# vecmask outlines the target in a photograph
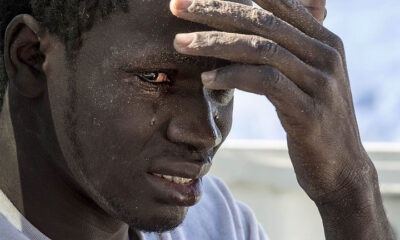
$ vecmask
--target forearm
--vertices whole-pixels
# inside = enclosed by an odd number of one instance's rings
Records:
[[[378,181],[374,180],[373,186],[363,188],[365,189],[354,190],[353,194],[349,194],[339,200],[326,204],[317,204],[323,222],[325,234],[327,240],[379,240],[393,240],[395,239],[383,207],[381,195],[379,189]]]

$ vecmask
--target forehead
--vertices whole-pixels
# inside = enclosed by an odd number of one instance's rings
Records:
[[[106,19],[97,22],[91,30],[83,34],[83,47],[86,57],[102,55],[109,56],[103,60],[117,64],[127,62],[134,65],[141,64],[148,62],[159,67],[162,63],[164,68],[174,67],[169,65],[194,62],[194,58],[181,55],[176,52],[173,47],[174,36],[178,33],[213,30],[207,26],[179,19],[172,14],[169,9],[169,1],[163,0],[128,0],[129,10],[126,12],[118,11],[112,14]],[[251,5],[251,1],[245,0],[236,0],[234,1]]]

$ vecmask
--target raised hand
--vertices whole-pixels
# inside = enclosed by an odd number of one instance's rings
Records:
[[[327,239],[390,239],[391,234],[381,202],[376,171],[361,143],[353,106],[346,65],[344,50],[341,39],[321,25],[325,15],[325,2],[316,0],[302,0],[303,5],[295,0],[255,0],[263,9],[226,1],[210,0],[176,0],[171,2],[171,10],[177,17],[213,27],[222,31],[197,32],[177,35],[174,44],[177,51],[183,54],[214,57],[232,61],[236,64],[201,74],[204,87],[211,89],[240,89],[248,92],[265,95],[275,107],[281,122],[286,132],[290,156],[300,185],[319,208],[324,222]]]

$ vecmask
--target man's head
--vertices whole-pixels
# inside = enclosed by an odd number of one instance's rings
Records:
[[[183,221],[188,207],[195,204],[200,198],[200,177],[207,173],[211,165],[211,160],[217,149],[228,134],[231,126],[233,91],[215,91],[204,89],[200,79],[201,73],[229,63],[217,59],[200,57],[189,57],[177,54],[172,45],[176,33],[209,30],[208,27],[175,18],[169,11],[169,1],[151,0],[139,3],[135,0],[120,0],[96,1],[32,0],[31,8],[28,1],[1,1],[2,5],[10,9],[8,16],[2,17],[2,30],[8,24],[4,45],[4,60],[14,97],[23,99],[28,105],[18,106],[20,114],[28,106],[33,118],[42,119],[43,106],[48,106],[53,127],[39,126],[41,134],[55,135],[60,151],[50,155],[62,157],[49,164],[57,165],[61,172],[69,176],[80,191],[109,214],[137,228],[150,231],[162,231],[175,227]],[[178,184],[162,178],[160,174],[166,176],[177,176],[192,179],[188,184],[184,179],[173,178]],[[31,14],[18,17],[11,21],[12,17],[21,13]]]
[[[172,43],[176,33],[197,30],[207,30],[207,27],[177,19],[169,11],[169,2],[157,0],[138,5],[135,0],[125,2],[118,1],[77,1],[75,5],[62,1],[34,1],[32,16],[23,16],[11,22],[6,33],[5,48],[5,61],[11,88],[15,89],[21,98],[45,102],[48,97],[54,130],[44,126],[42,131],[54,131],[66,166],[63,170],[72,178],[82,192],[108,213],[138,228],[151,231],[159,231],[169,229],[181,223],[189,206],[195,204],[200,198],[200,178],[208,171],[215,151],[229,131],[231,124],[232,102],[232,91],[214,91],[204,90],[200,78],[201,72],[213,69],[222,63],[216,59],[187,57],[176,53]],[[154,173],[193,179],[190,184],[179,184],[171,183],[153,175]],[[157,74],[163,78],[164,82],[156,82]]]

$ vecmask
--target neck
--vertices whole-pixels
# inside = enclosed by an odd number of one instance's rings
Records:
[[[93,201],[80,192],[77,186],[61,169],[60,164],[63,158],[58,146],[52,126],[51,115],[48,111],[42,111],[47,107],[42,107],[44,99],[34,103],[20,97],[10,89],[6,97],[0,117],[0,188],[21,213],[37,228],[44,234],[50,238],[63,240],[72,239],[82,240],[101,239],[124,240],[129,239],[128,234],[129,227],[124,223],[113,218],[100,209]],[[45,130],[39,126],[46,126]]]

